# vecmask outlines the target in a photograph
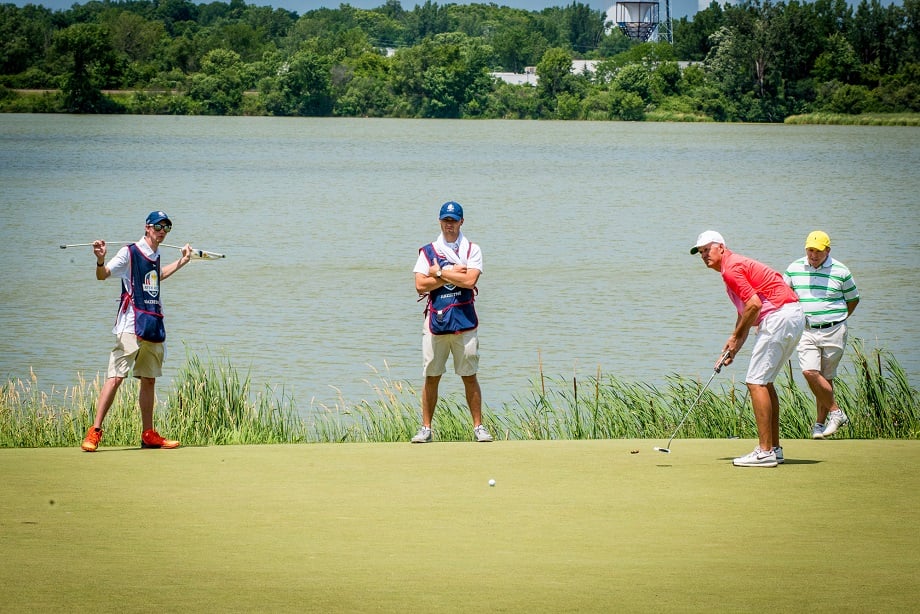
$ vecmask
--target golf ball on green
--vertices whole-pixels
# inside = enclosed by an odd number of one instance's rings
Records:
[[[494,487],[496,483],[497,482],[493,479],[490,479],[488,482],[488,483],[490,487]]]

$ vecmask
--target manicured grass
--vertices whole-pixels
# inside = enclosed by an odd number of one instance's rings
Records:
[[[418,446],[402,443],[323,444],[187,447],[165,452],[108,446],[91,455],[74,448],[0,449],[0,579],[4,606],[20,612],[95,609],[114,611],[506,612],[771,611],[777,612],[914,611],[920,600],[917,510],[920,506],[920,442],[897,440],[783,441],[787,463],[775,469],[733,468],[729,459],[752,450],[753,440],[676,439],[669,456],[651,450],[660,440],[501,441],[490,444],[444,442]]]

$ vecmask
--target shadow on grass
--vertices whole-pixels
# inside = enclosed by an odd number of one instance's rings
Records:
[[[819,464],[825,462],[825,461],[805,459],[794,459],[786,458],[782,464],[789,465],[810,465]],[[733,461],[735,457],[723,457],[716,460],[729,461]],[[740,468],[746,468],[745,466]]]

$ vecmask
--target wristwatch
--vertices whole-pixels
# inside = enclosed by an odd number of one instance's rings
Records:
[[[442,269],[439,269],[435,274],[435,275],[437,278],[441,278],[442,276]]]

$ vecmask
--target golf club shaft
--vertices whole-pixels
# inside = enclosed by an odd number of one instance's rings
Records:
[[[684,414],[681,420],[672,434],[668,442],[667,449],[669,449],[672,442],[677,433],[680,429],[705,392],[708,388],[717,373],[715,370],[712,375],[695,400]]]
[[[192,248],[191,259],[218,259],[227,257],[223,254],[194,248]],[[63,249],[77,247],[82,247],[93,246],[93,243],[80,243],[76,244],[61,244],[59,248]],[[135,242],[133,241],[106,241],[106,244],[116,244],[123,245]],[[169,244],[161,243],[160,246],[179,250],[181,251],[183,247]]]
[[[59,249],[63,249],[77,247],[92,247],[95,243],[78,243],[76,244],[61,244]],[[125,245],[130,243],[134,243],[137,241],[105,241],[106,244],[114,244]]]
[[[721,355],[720,359],[714,368],[711,376],[705,386],[704,386],[695,400],[684,414],[681,420],[671,436],[665,449],[669,450],[672,442],[677,433],[680,429],[689,415],[698,403],[703,395],[710,385],[716,375],[720,372],[724,361],[730,357],[730,351],[726,351]]]

